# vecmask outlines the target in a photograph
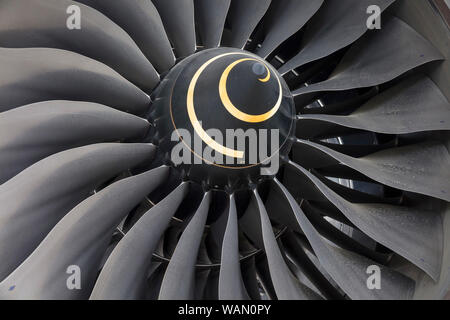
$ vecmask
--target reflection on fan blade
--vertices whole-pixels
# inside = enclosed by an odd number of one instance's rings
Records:
[[[370,179],[370,178],[351,168],[341,164],[337,164],[318,169],[314,169],[324,176],[334,178],[339,178],[343,179],[356,180],[365,182],[374,183],[373,179]]]
[[[204,196],[202,202],[179,239],[178,243],[168,265],[161,287],[159,298],[161,300],[188,300],[194,298],[195,274],[195,268],[198,252],[210,206],[211,200],[211,192],[207,192]]]
[[[112,142],[144,136],[149,127],[149,123],[144,119],[97,104],[85,102],[61,101],[47,101],[17,108],[0,114],[0,164],[0,185],[27,167],[46,157],[64,150],[85,145],[104,142]]]
[[[1,5],[0,16],[0,42],[2,47],[20,48],[45,47],[63,49],[81,54],[104,63],[138,86],[148,92],[152,90],[159,82],[159,76],[151,64],[142,53],[135,43],[126,32],[102,14],[91,8],[70,0],[4,0]],[[68,28],[66,21],[68,17],[67,10],[73,4],[81,6],[81,30],[72,30]]]
[[[153,253],[162,235],[166,229],[172,217],[188,192],[189,183],[182,183],[181,185],[160,202],[141,217],[122,239],[111,254],[100,274],[90,297],[93,300],[99,300],[110,299],[114,300],[125,299],[141,299],[145,293],[146,287],[146,283]]]
[[[308,255],[305,248],[304,249],[298,240],[298,236],[288,229],[282,236],[282,241],[286,255],[307,278],[320,292],[326,299],[335,300],[343,300],[343,294],[340,293],[337,286],[328,274],[325,276],[323,268],[320,269],[316,266],[317,262],[313,262]],[[294,219],[296,219],[294,215],[290,214]],[[297,221],[295,224],[298,225]]]
[[[255,264],[255,260],[254,256],[253,256],[246,260],[243,260],[241,268],[242,272],[242,278],[244,282],[246,290],[251,300],[261,300],[261,294],[257,279],[257,273]]]
[[[258,278],[258,282],[259,286],[265,294],[269,300],[278,300],[277,296],[271,277],[268,263],[267,258],[265,254],[260,254],[255,257],[255,265]],[[262,224],[258,223],[258,227]],[[290,271],[288,268],[285,270]],[[284,251],[283,253],[283,259],[284,257]]]
[[[326,91],[339,91],[360,88],[371,87],[388,82],[417,67],[433,61],[441,60],[442,56],[431,44],[408,25],[396,17],[392,17],[391,19],[383,21],[382,29],[367,34],[352,46],[328,80],[301,88],[293,92],[294,95],[303,95]],[[410,45],[414,42],[414,46]]]
[[[157,10],[151,1],[145,0],[136,0],[132,1],[126,0],[76,0],[100,11],[126,31],[136,43],[146,57],[160,73],[167,71],[174,65],[175,61],[171,46],[164,29],[162,21]]]
[[[342,154],[318,144],[304,140],[297,140],[295,145],[305,150],[309,149],[317,155],[318,162],[325,162],[327,157],[330,164],[339,162],[381,183],[397,189],[418,193],[449,201],[450,201],[450,172],[448,169],[450,166],[450,156],[448,151],[444,145],[438,142],[429,142],[407,146],[388,149],[360,158],[355,158]]]
[[[436,85],[426,76],[412,77],[385,91],[373,98],[355,112],[348,116],[316,115],[301,115],[297,118],[301,121],[310,121],[312,126],[321,127],[327,123],[353,128],[388,134],[403,134],[427,131],[450,130],[450,104]]]
[[[0,297],[8,299],[87,299],[94,285],[100,263],[111,239],[113,232],[122,219],[149,193],[166,179],[169,171],[168,167],[161,167],[140,175],[121,180],[109,186],[82,202],[61,219],[33,253],[9,276],[0,285]],[[80,290],[70,290],[68,276],[68,266],[76,266],[80,272]],[[14,290],[9,290],[10,286],[15,286]]]
[[[342,248],[366,257],[380,264],[385,264],[389,261],[390,255],[378,252],[371,249],[362,243],[356,240],[339,229],[327,221],[324,217],[317,215],[315,211],[308,202],[304,201],[301,208],[304,212],[306,216],[314,226],[317,231],[325,238]]]
[[[335,192],[347,200],[352,202],[363,203],[383,203],[398,204],[401,200],[398,198],[386,198],[379,196],[374,195],[348,187],[342,184],[329,179],[312,170],[313,173],[326,185]]]
[[[407,259],[423,270],[435,280],[439,279],[443,252],[443,227],[441,218],[439,212],[429,211],[422,209],[416,209],[411,207],[397,206],[382,204],[354,204],[347,201],[331,190],[316,177],[305,169],[289,161],[289,165],[296,170],[298,174],[306,176],[316,185],[317,189],[327,197],[329,201],[339,209],[352,223],[368,236]]]
[[[170,41],[172,42],[177,57],[184,57],[193,54],[196,49],[196,40],[194,20],[194,0],[152,0],[162,19],[166,31]]]
[[[313,291],[302,284],[294,277],[286,264],[274,235],[272,227],[263,203],[257,191],[254,189],[252,201],[259,210],[263,240],[271,279],[278,299],[283,300],[299,299],[303,300],[320,299],[320,297]]]
[[[206,48],[218,47],[221,40],[225,22],[230,5],[231,0],[194,0],[195,14],[195,19],[202,44]]]
[[[243,281],[241,272],[239,251],[238,234],[238,228],[236,207],[234,195],[230,195],[229,200],[229,206],[228,219],[222,245],[221,262],[219,280],[219,299],[224,300],[245,300],[249,299]]]
[[[302,66],[310,62],[318,60],[327,56],[351,44],[361,37],[368,29],[367,24],[368,15],[367,10],[370,5],[377,5],[383,11],[392,4],[396,0],[342,0],[338,1],[326,1],[310,22],[308,28],[305,32],[304,39],[305,46],[296,56],[284,64],[279,70],[280,74],[284,74],[291,70]]]
[[[103,64],[81,55],[67,51],[57,49],[41,48],[12,49],[7,48],[0,48],[0,67],[2,71],[0,75],[0,112],[24,105],[47,100],[69,100],[94,102],[110,106],[118,109],[136,114],[140,114],[146,111],[150,102],[149,97],[142,91],[110,68]]]
[[[313,119],[310,119],[308,114],[302,114],[297,116],[296,120],[297,122],[295,136],[302,139],[310,139],[317,138],[315,139],[331,138],[340,137],[354,133],[356,131],[349,128],[335,125],[334,123],[322,122],[320,126],[317,125],[317,120]],[[315,114],[315,116],[319,114]]]
[[[346,293],[353,299],[407,299],[411,298],[414,290],[414,282],[401,274],[355,253],[339,248],[325,242],[286,189],[280,183],[276,181],[276,185],[284,195],[286,201],[290,204],[292,213],[296,218],[319,260],[325,269],[341,288]],[[381,278],[383,283],[380,289],[372,290],[367,286],[368,277],[367,270],[370,265],[375,265],[379,267],[381,271]]]
[[[246,43],[259,22],[263,17],[269,7],[271,0],[248,0],[244,1],[240,0],[231,0],[231,3],[227,19],[231,28],[228,41],[222,43],[222,45],[243,49]]]
[[[0,281],[9,274],[30,254],[60,219],[68,212],[91,193],[99,184],[145,161],[151,161],[155,152],[155,146],[146,144],[109,144],[97,144],[68,150],[49,157],[26,169],[12,179],[0,186],[0,262]],[[28,230],[24,234],[21,230]]]
[[[386,262],[386,255],[380,254],[371,250],[360,244],[346,235],[326,221],[307,201],[303,201],[303,206],[308,209],[307,214],[315,219],[312,220],[318,230],[323,236],[340,245],[344,244],[344,248],[348,249],[367,256],[378,262]],[[285,201],[283,192],[281,192],[279,188],[271,188],[270,194],[266,203],[266,207],[271,204],[274,208],[272,210],[268,210],[269,214],[274,214],[281,219],[283,225],[287,225],[291,229],[301,234],[302,231],[297,223],[296,218],[291,213],[292,209],[288,202]],[[355,190],[347,188],[339,184],[336,184],[328,180],[334,187],[342,187],[346,191],[354,192],[358,196],[365,196],[364,200],[370,199],[371,196]],[[373,197],[380,203],[380,199]],[[275,179],[275,183],[279,183],[277,179]],[[317,190],[313,186],[312,189]],[[302,192],[300,190],[300,198]],[[355,194],[349,193],[353,196]],[[277,207],[274,206],[278,203]]]
[[[362,157],[385,149],[392,148],[396,147],[398,142],[397,138],[393,138],[393,139],[385,143],[379,144],[360,144],[362,145],[354,144],[345,144],[347,143],[341,144],[331,143],[320,141],[313,141],[338,152],[343,153],[349,155],[353,157]]]
[[[268,24],[264,26],[268,31],[266,36],[261,46],[257,51],[257,54],[264,58],[268,56],[282,43],[302,28],[318,10],[321,6],[324,0],[278,0],[273,2],[269,9]]]

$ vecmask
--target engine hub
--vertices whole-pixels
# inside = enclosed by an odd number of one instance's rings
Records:
[[[155,125],[158,136],[158,143],[172,164],[182,169],[190,179],[217,188],[223,188],[227,186],[234,188],[250,183],[255,183],[277,173],[280,155],[287,155],[291,146],[291,136],[295,131],[295,108],[292,95],[283,79],[273,67],[256,55],[238,49],[221,48],[202,51],[185,59],[174,67],[164,78],[152,97],[154,102],[152,108],[151,119]]]

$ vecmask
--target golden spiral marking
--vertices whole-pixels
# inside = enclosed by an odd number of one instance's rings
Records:
[[[252,58],[244,58],[246,59],[241,59],[234,62],[227,67],[221,77],[219,85],[219,90],[221,101],[229,113],[239,120],[250,123],[259,123],[267,120],[271,118],[279,109],[281,105],[282,99],[282,88],[281,83],[279,78],[277,77],[279,88],[280,93],[276,104],[267,112],[263,114],[257,115],[251,115],[243,112],[234,106],[229,97],[227,90],[227,83],[228,77],[233,68],[240,63],[246,61],[254,61],[261,62],[256,59]],[[259,79],[259,81],[264,82],[269,81],[271,74],[269,68],[264,64],[267,71],[267,76],[263,79]]]
[[[197,71],[194,75],[190,83],[187,94],[187,110],[190,121],[195,131],[204,142],[213,149],[229,157],[242,159],[245,152],[228,148],[218,143],[207,134],[200,123],[195,112],[194,102],[195,88],[199,78],[203,72],[210,64],[219,59],[231,55],[250,55],[242,53],[226,53],[213,58],[204,63]],[[278,101],[274,107],[267,113],[260,115],[250,115],[242,112],[235,107],[229,98],[226,87],[228,76],[232,69],[239,63],[250,60],[259,61],[253,58],[248,58],[244,59],[238,60],[228,66],[222,75],[219,86],[219,90],[222,102],[230,114],[243,121],[255,123],[265,121],[274,115],[278,110],[282,101],[282,89],[280,79],[277,77],[280,92]],[[267,82],[270,78],[270,69],[264,64],[268,74],[264,79],[258,79],[262,82]]]

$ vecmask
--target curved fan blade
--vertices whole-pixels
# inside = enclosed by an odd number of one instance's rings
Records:
[[[269,7],[272,0],[248,0],[244,1],[240,0],[231,0],[228,16],[228,21],[231,27],[231,31],[227,38],[223,40],[222,44],[230,47],[243,48],[259,22],[263,17]]]
[[[323,0],[274,0],[269,10],[269,14],[266,28],[268,31],[266,36],[261,46],[257,51],[257,54],[265,58],[271,53],[283,42],[302,28],[319,9],[323,3]]]
[[[315,211],[309,203],[304,202],[302,208],[306,216],[314,226],[317,231],[326,239],[327,239],[343,249],[347,250],[366,257],[378,263],[385,264],[389,261],[391,255],[378,252],[367,246],[343,232],[327,221],[324,216],[317,215]]]
[[[101,12],[125,30],[136,43],[147,58],[160,73],[167,71],[174,65],[175,61],[171,46],[164,29],[162,21],[157,10],[151,1],[147,0],[136,0],[132,1],[126,0],[75,0],[96,9]]]
[[[59,222],[31,255],[9,276],[0,285],[0,294],[3,298],[26,299],[84,299],[88,298],[94,284],[101,260],[107,247],[110,242],[113,232],[122,219],[149,193],[159,185],[167,178],[169,170],[167,167],[161,167],[134,177],[124,179],[111,185],[87,199],[72,210]],[[69,266],[77,266],[82,273],[79,290],[68,290],[68,275],[67,271]],[[40,270],[40,276],[36,277],[35,270]],[[13,291],[8,290],[11,286],[15,286]]]
[[[311,290],[302,284],[293,276],[286,263],[275,238],[271,224],[263,203],[257,191],[254,190],[252,200],[259,212],[260,216],[260,223],[262,231],[262,237],[266,254],[271,279],[277,296],[279,300],[294,299],[303,299],[301,300],[319,299],[320,297]]]
[[[142,298],[146,288],[145,284],[148,276],[148,271],[150,267],[152,255],[161,237],[169,223],[173,215],[187,194],[189,183],[183,183],[163,200],[142,216],[133,227],[129,230],[116,247],[111,254],[101,272],[90,297],[91,300],[114,299],[137,299]]]
[[[398,142],[397,138],[393,138],[393,139],[385,143],[379,144],[344,144],[332,143],[320,141],[315,140],[315,142],[338,152],[343,153],[349,155],[353,157],[362,157],[385,149],[392,148],[396,147]]]
[[[195,12],[195,17],[199,35],[203,46],[209,48],[218,47],[221,40],[225,22],[230,5],[231,0],[194,0]]]
[[[307,250],[300,240],[298,235],[287,229],[281,238],[286,255],[295,266],[303,273],[306,277],[305,282],[308,281],[327,299],[338,300],[344,300],[344,294],[339,291],[337,285],[334,281],[323,269],[319,264],[317,259],[311,252],[312,250]],[[297,221],[295,224],[298,225]]]
[[[412,297],[414,286],[414,282],[410,279],[373,261],[346,250],[334,246],[325,242],[286,189],[276,180],[276,186],[289,204],[291,209],[291,214],[295,215],[298,222],[310,243],[321,264],[330,275],[343,290],[353,299],[407,299]],[[367,285],[368,276],[366,272],[368,267],[374,265],[380,268],[383,285],[379,290],[370,290]]]
[[[219,299],[224,300],[245,300],[249,298],[246,291],[242,277],[240,263],[238,233],[237,213],[235,199],[234,195],[230,195],[229,200],[229,204],[228,219],[223,239],[221,258],[221,263],[219,279]]]
[[[320,234],[331,241],[345,249],[347,249],[366,256],[378,262],[384,263],[387,260],[385,255],[376,252],[362,245],[333,226],[329,223],[319,214],[315,211],[307,201],[303,201],[302,204],[307,212],[308,217],[315,226]],[[292,207],[286,199],[284,193],[288,192],[285,186],[283,184],[283,188],[277,187],[271,188],[266,206],[271,204],[272,210],[268,211],[271,217],[275,211],[278,217],[283,217],[283,224],[288,226],[299,233],[303,233],[295,217],[292,213]],[[275,180],[275,184],[280,184],[276,178]],[[277,205],[278,210],[274,210]]]
[[[142,91],[105,65],[81,55],[58,49],[38,48],[15,49],[5,48],[0,48],[0,67],[2,71],[0,75],[0,112],[24,105],[42,101],[59,99],[95,102],[133,113],[142,113],[146,111],[150,102],[149,97]]]
[[[322,182],[307,170],[289,161],[289,165],[296,170],[298,174],[303,175],[312,181],[321,193],[335,206],[357,227],[371,238],[409,260],[430,275],[434,280],[438,279],[440,273],[443,249],[443,230],[442,221],[439,213],[431,211],[417,209],[410,207],[397,206],[382,204],[356,204],[348,202],[330,189]]]
[[[336,125],[382,133],[391,134],[402,134],[438,130],[450,130],[450,104],[445,97],[433,82],[427,77],[413,77],[383,92],[365,104],[355,112],[348,116],[316,115],[302,115],[297,118],[301,121],[310,121],[310,126],[317,128],[323,127],[324,123],[331,123]]]
[[[135,84],[147,91],[151,91],[159,82],[159,77],[155,70],[127,33],[106,17],[94,9],[76,2],[67,0],[6,0],[1,2],[0,11],[0,43],[2,47],[24,48],[29,47],[46,47],[64,49],[81,54],[102,62],[114,69]],[[81,25],[79,30],[72,30],[68,28],[66,21],[68,17],[67,10],[73,4],[79,5],[81,12]]]
[[[158,11],[162,19],[164,26],[169,38],[173,45],[177,57],[184,57],[194,53],[196,49],[196,40],[194,18],[194,0],[152,0]]]
[[[64,150],[95,143],[111,142],[144,136],[149,127],[149,123],[144,119],[97,104],[85,102],[61,101],[47,101],[17,108],[0,114],[0,164],[0,185],[32,164],[46,157]]]
[[[294,95],[301,95],[323,91],[339,91],[351,89],[375,86],[389,81],[394,79],[408,71],[432,61],[442,60],[442,56],[430,43],[405,23],[397,18],[393,17],[383,23],[381,30],[368,34],[359,40],[346,54],[336,69],[328,80],[301,88],[293,92]],[[414,42],[414,46],[409,45]]]
[[[361,191],[353,189],[331,180],[325,177],[314,171],[312,171],[322,182],[335,192],[347,200],[352,202],[363,203],[390,203],[394,202],[395,203],[399,203],[401,199],[395,198],[385,198],[381,196],[377,196]]]
[[[289,71],[302,66],[310,62],[318,60],[327,56],[351,44],[361,37],[368,29],[367,24],[368,15],[367,10],[370,5],[377,5],[383,11],[392,4],[396,0],[343,0],[339,1],[326,1],[310,22],[307,30],[305,31],[304,40],[305,45],[297,55],[283,65],[279,70],[282,75]]]
[[[443,144],[436,142],[429,142],[384,150],[361,158],[353,158],[312,142],[303,140],[297,140],[295,146],[303,150],[310,150],[312,154],[317,155],[316,161],[322,165],[327,162],[331,164],[341,163],[367,176],[374,180],[394,188],[398,189],[427,195],[448,201],[450,201],[450,187],[448,183],[450,180],[450,156],[448,151]]]
[[[96,144],[62,152],[47,158],[26,169],[12,179],[0,186],[0,261],[0,281],[9,274],[27,257],[60,219],[75,206],[92,192],[99,184],[116,175],[145,161],[150,161],[154,155],[155,147],[151,145],[141,144]],[[26,234],[22,232],[20,238],[16,237],[20,230],[27,230]]]
[[[161,287],[159,297],[160,300],[182,300],[193,299],[194,295],[195,275],[195,266],[197,259],[199,247],[203,236],[203,232],[207,217],[211,201],[211,192],[206,192],[200,205],[186,228],[183,232],[179,240],[166,270]]]

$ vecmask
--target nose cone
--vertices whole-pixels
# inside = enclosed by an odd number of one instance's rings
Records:
[[[170,158],[170,162],[183,170],[191,179],[220,188],[234,187],[260,180],[262,167],[272,160],[288,153],[291,147],[290,138],[295,131],[295,109],[292,96],[283,79],[273,67],[259,57],[245,51],[225,48],[220,48],[202,51],[180,62],[166,77],[156,92],[151,118],[159,124],[160,146]],[[181,155],[177,160],[173,158]]]

